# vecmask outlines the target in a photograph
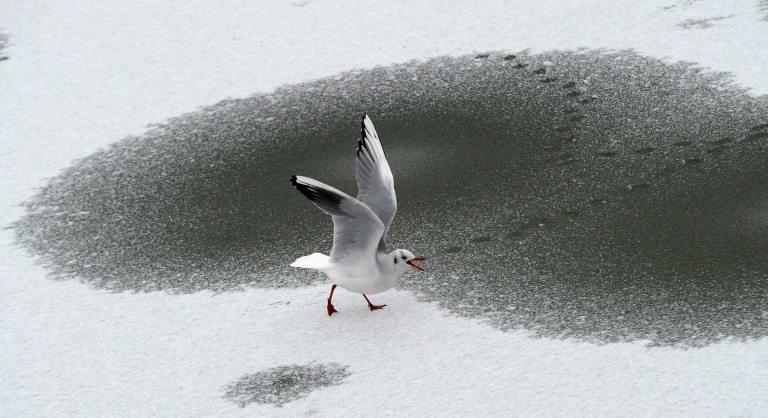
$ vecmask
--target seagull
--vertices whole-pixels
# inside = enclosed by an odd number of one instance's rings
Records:
[[[377,294],[393,288],[402,274],[410,268],[424,270],[413,261],[426,260],[404,249],[399,249],[386,253],[386,236],[397,209],[393,175],[372,122],[366,112],[361,121],[361,137],[358,141],[356,164],[356,178],[359,191],[356,199],[337,189],[314,179],[296,175],[291,177],[291,184],[327,215],[331,215],[334,225],[334,238],[330,257],[321,253],[314,253],[297,259],[289,266],[319,270],[326,274],[333,282],[327,302],[327,312],[329,316],[337,312],[332,303],[333,291],[339,286],[349,291],[362,294],[371,311],[382,309],[385,305],[373,305],[365,294]]]

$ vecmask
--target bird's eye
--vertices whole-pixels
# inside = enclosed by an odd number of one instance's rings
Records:
[[[407,257],[406,256],[402,256],[402,258],[404,261]]]
[[[397,259],[395,256],[394,261],[394,263],[397,264]]]

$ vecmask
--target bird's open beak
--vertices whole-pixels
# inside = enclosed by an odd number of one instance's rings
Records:
[[[411,267],[420,270],[424,271],[423,270],[421,267],[414,263],[413,264],[413,260],[421,261],[425,260],[425,258],[417,256],[412,260],[407,261],[406,263],[411,266]]]

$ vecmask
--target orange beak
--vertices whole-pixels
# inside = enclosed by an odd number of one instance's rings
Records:
[[[411,267],[420,270],[424,271],[423,270],[421,267],[414,263],[413,264],[413,260],[421,261],[425,260],[425,258],[418,256],[411,260],[407,261],[406,263],[411,266]]]

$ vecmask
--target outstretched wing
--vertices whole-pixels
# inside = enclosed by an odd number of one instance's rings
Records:
[[[316,180],[306,177],[294,175],[291,179],[293,186],[303,194],[325,213],[332,216],[334,227],[334,233],[333,248],[330,255],[331,261],[342,262],[346,259],[353,260],[364,258],[375,258],[377,248],[386,228],[379,218],[368,206],[337,189]]]
[[[393,175],[385,157],[384,152],[372,122],[368,115],[364,114],[361,124],[361,137],[358,142],[356,169],[356,178],[359,190],[357,199],[366,205],[378,216],[385,228],[379,246],[382,251],[386,252],[386,236],[389,228],[396,214],[397,206]]]

